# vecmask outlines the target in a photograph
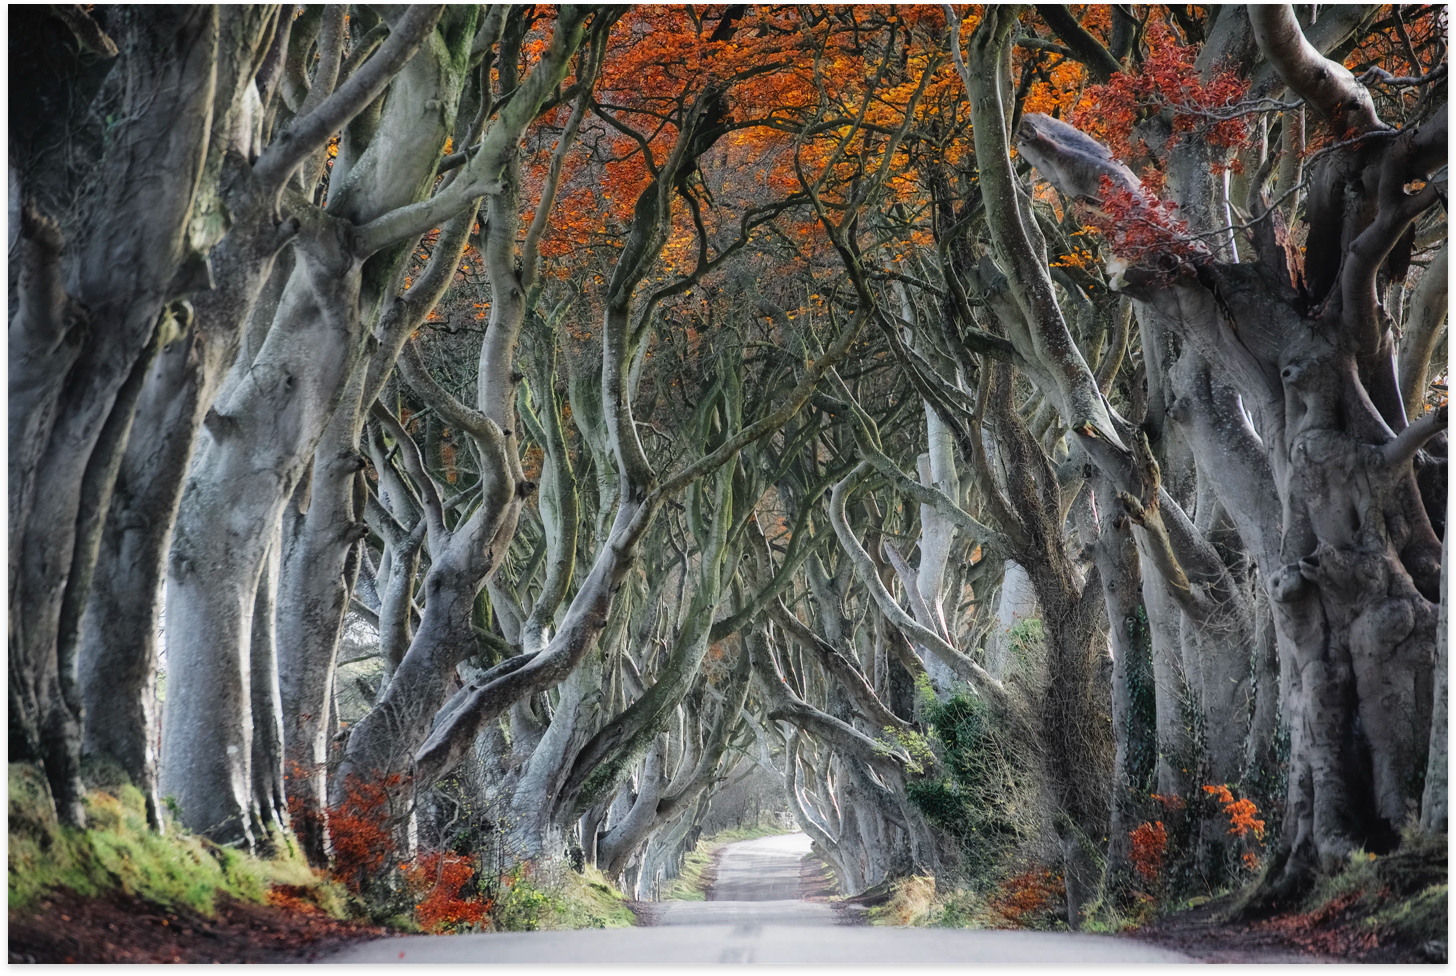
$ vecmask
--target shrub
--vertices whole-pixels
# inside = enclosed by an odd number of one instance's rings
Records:
[[[957,694],[942,702],[927,700],[922,705],[934,745],[941,754],[943,775],[908,782],[907,796],[933,826],[950,834],[957,842],[963,858],[963,870],[969,880],[987,882],[1010,853],[1035,830],[1028,772],[1018,760],[1005,735],[997,727],[989,707],[980,699]]]
[[[491,912],[493,902],[480,895],[475,879],[477,872],[473,859],[452,853],[435,852],[419,856],[414,862],[400,865],[412,894],[418,899],[415,904],[415,920],[422,930],[433,933],[457,930],[478,924]]]
[[[333,877],[357,894],[363,892],[369,882],[390,860],[396,849],[394,834],[390,828],[391,792],[399,786],[402,778],[397,774],[380,783],[367,782],[352,776],[346,780],[343,801],[330,808],[328,818],[333,855]]]
[[[1061,923],[1066,894],[1064,883],[1060,875],[1042,866],[1035,865],[1002,880],[987,901],[988,907],[996,918],[996,928],[1054,928]]]
[[[1129,833],[1131,844],[1129,859],[1139,875],[1150,883],[1157,884],[1161,878],[1168,841],[1167,832],[1161,820],[1154,823],[1145,822]]]
[[[550,897],[538,888],[531,878],[533,871],[530,862],[524,862],[510,872],[503,881],[503,889],[496,902],[493,919],[497,928],[504,931],[535,931],[539,929],[544,915],[553,906]]]
[[[936,897],[936,880],[933,876],[918,875],[898,879],[892,884],[890,897],[885,904],[871,909],[870,915],[874,924],[902,926],[922,925],[931,920],[935,913]]]

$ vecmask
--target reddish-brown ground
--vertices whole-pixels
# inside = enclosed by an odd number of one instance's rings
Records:
[[[1131,933],[1131,937],[1172,948],[1209,963],[1407,963],[1444,962],[1444,947],[1404,945],[1391,934],[1362,924],[1365,913],[1356,910],[1357,894],[1333,901],[1318,912],[1302,914],[1290,913],[1247,923],[1222,922],[1233,900],[1225,897],[1152,923]]]
[[[9,963],[290,963],[312,961],[351,942],[385,935],[385,929],[340,921],[282,890],[275,890],[272,906],[230,900],[220,901],[214,919],[187,911],[165,909],[144,900],[115,891],[99,898],[86,898],[67,891],[57,891],[26,912],[9,914]]]

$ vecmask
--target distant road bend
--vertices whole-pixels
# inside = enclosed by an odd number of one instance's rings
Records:
[[[847,925],[829,904],[804,900],[800,868],[811,847],[805,834],[789,834],[726,845],[708,901],[665,902],[653,905],[649,925],[628,929],[394,937],[357,945],[322,961],[332,963],[644,963],[689,965],[715,963],[817,964],[1119,963],[1185,963],[1195,961],[1176,952],[1127,939],[1066,933],[893,928]]]

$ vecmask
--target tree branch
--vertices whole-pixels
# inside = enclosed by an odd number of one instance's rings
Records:
[[[1039,4],[1035,6],[1042,18],[1070,49],[1067,53],[1076,60],[1084,64],[1099,84],[1106,84],[1114,74],[1120,73],[1123,69],[1122,65],[1098,39],[1084,28],[1065,5],[1055,4]]]
[[[275,193],[280,191],[294,171],[309,155],[326,145],[329,139],[378,96],[419,49],[434,28],[444,9],[444,5],[412,5],[376,54],[342,85],[309,114],[296,120],[288,129],[276,137],[260,158],[254,172],[260,184]]]
[[[1296,19],[1291,4],[1247,4],[1248,15],[1258,47],[1286,84],[1329,122],[1337,140],[1386,128],[1377,116],[1370,94],[1341,63],[1326,58],[1307,40]]]
[[[977,663],[948,643],[937,634],[922,626],[899,605],[885,587],[873,562],[848,524],[845,515],[845,504],[848,493],[870,470],[868,462],[862,462],[851,474],[837,484],[831,493],[830,510],[831,523],[862,584],[868,589],[874,601],[886,618],[907,637],[942,659],[957,675],[980,690],[999,707],[1004,707],[1006,696],[1004,687]]]
[[[396,417],[378,400],[371,406],[371,413],[394,438],[398,447],[406,469],[419,486],[432,549],[442,544],[449,535],[444,518],[444,510],[438,486],[427,471],[417,445]]]

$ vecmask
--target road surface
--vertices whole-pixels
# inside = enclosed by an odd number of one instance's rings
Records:
[[[321,961],[333,963],[643,963],[691,965],[713,963],[880,965],[927,963],[1181,963],[1195,961],[1173,951],[1127,939],[1064,933],[891,928],[847,925],[829,904],[802,900],[801,863],[811,844],[802,833],[734,843],[724,848],[713,888],[703,902],[667,902],[652,906],[651,926],[627,929],[437,936],[402,936],[359,944]]]
[[[669,901],[652,905],[650,910],[652,926],[707,925],[760,926],[833,926],[842,919],[827,903],[802,900],[801,863],[810,853],[811,841],[805,833],[794,833],[729,844],[724,846],[714,883],[705,901]]]

